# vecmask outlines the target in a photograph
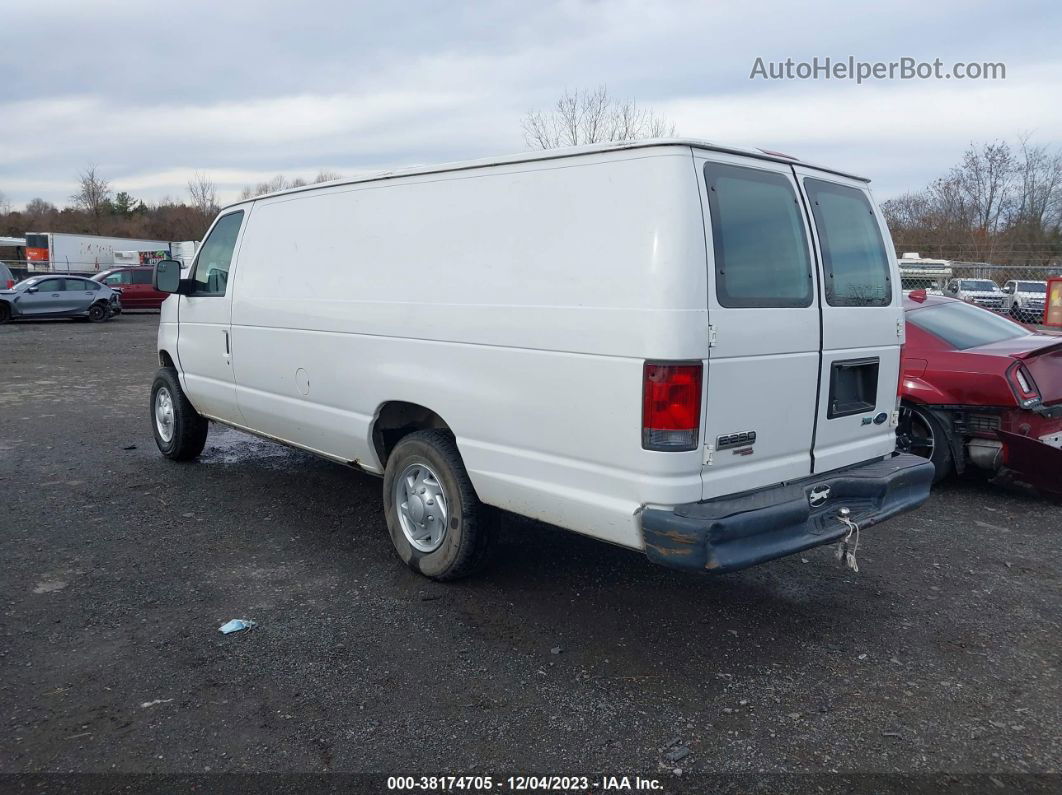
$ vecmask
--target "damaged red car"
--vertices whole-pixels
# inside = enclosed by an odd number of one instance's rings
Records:
[[[1022,482],[1052,495],[1062,495],[1062,336],[1035,332],[1005,317],[967,303],[917,290],[905,297],[906,331],[900,386],[900,412],[897,436],[899,449],[927,457],[935,464],[937,480],[972,467],[986,471],[992,477]]]

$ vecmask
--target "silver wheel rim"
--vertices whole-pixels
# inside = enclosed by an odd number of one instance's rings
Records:
[[[897,432],[897,445],[903,451],[931,459],[935,449],[935,442],[932,425],[918,412],[904,405],[900,410]]]
[[[394,506],[403,534],[411,546],[420,552],[429,553],[439,548],[445,539],[449,515],[449,503],[439,478],[426,464],[414,463],[406,467],[395,481],[393,488]]]
[[[175,419],[173,400],[167,387],[161,387],[156,393],[155,399],[154,412],[156,427],[160,437],[163,441],[168,442],[173,438]]]

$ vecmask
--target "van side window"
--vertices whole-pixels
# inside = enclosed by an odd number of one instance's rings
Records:
[[[194,294],[198,296],[225,296],[229,271],[236,242],[243,218],[243,211],[237,211],[224,216],[217,221],[207,239],[203,242],[196,260],[194,279]]]
[[[812,269],[803,217],[792,183],[783,175],[757,169],[707,162],[704,171],[708,192],[715,260],[717,300],[722,307],[806,307],[811,305],[813,293]]]
[[[888,306],[891,302],[891,281],[888,257],[872,207],[865,193],[858,189],[821,180],[804,179],[804,186],[810,200],[823,260],[826,300],[832,306]]]

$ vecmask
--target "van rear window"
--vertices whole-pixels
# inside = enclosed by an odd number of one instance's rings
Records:
[[[888,306],[891,302],[891,284],[889,260],[876,218],[866,194],[858,189],[808,177],[803,183],[811,204],[823,260],[827,303],[833,306]]]
[[[708,192],[715,260],[717,301],[723,307],[806,307],[812,304],[812,270],[806,232],[794,186],[784,175],[764,170],[707,162],[704,171]]]

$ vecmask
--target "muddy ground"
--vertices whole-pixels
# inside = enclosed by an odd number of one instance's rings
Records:
[[[925,507],[864,534],[858,575],[839,567],[830,547],[719,578],[655,568],[643,556],[514,517],[506,519],[494,568],[476,579],[446,586],[424,580],[399,564],[384,529],[378,479],[216,426],[200,463],[177,465],[157,454],[147,418],[158,314],[126,315],[101,325],[56,321],[0,326],[0,772],[104,772],[335,771],[422,775],[446,773],[652,775],[671,787],[688,787],[710,773],[1043,773],[1062,767],[1062,507],[971,481],[944,484]],[[236,616],[259,622],[255,630],[222,637],[218,625]]]

